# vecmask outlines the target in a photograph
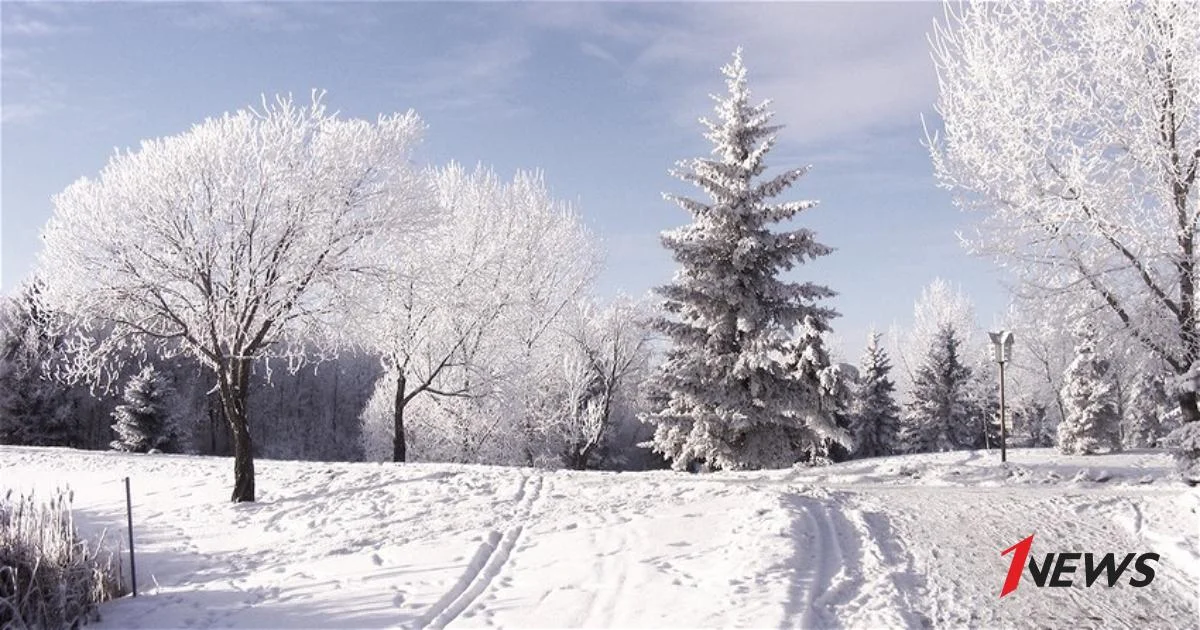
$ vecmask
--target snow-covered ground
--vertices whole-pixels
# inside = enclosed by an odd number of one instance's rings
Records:
[[[139,596],[103,605],[101,628],[625,627],[1083,627],[1200,628],[1200,492],[1173,479],[1166,455],[1148,452],[1086,457],[1059,456],[1048,450],[1014,450],[1003,468],[996,452],[962,452],[865,460],[823,468],[719,474],[557,472],[476,466],[257,462],[259,503],[227,504],[232,468],[229,459],[1,447],[0,489],[71,485],[80,528],[92,534],[108,527],[110,542],[125,534],[122,476],[132,476]],[[1010,557],[1000,552],[1032,533],[1034,558],[1049,552],[1157,552],[1162,556],[1150,586],[1036,588],[1027,574],[1016,593],[999,598]]]

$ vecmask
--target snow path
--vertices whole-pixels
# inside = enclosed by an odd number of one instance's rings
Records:
[[[912,627],[916,620],[903,593],[916,583],[910,560],[896,539],[886,516],[880,512],[867,513],[853,505],[854,495],[841,492],[813,496],[813,490],[807,489],[784,496],[800,515],[794,523],[797,554],[791,563],[801,571],[801,577],[795,581],[787,609],[791,614],[788,627],[825,628],[840,625],[850,627]]]
[[[988,453],[953,453],[867,460],[824,468],[706,475],[554,472],[478,466],[259,462],[259,503],[227,504],[229,463],[226,459],[0,447],[0,489],[72,485],[80,530],[116,542],[125,536],[122,476],[132,476],[140,596],[104,605],[102,628],[291,628],[770,627],[774,628],[991,627],[1200,627],[1200,492],[1170,480],[1167,457],[1152,452],[1072,459],[1041,450],[1016,450],[1008,467],[1000,467]],[[999,552],[1034,533],[1033,555],[1064,551],[1160,552],[1155,581],[1147,587],[1035,588],[1027,575],[1018,591],[1000,601],[998,593],[1010,560]]]

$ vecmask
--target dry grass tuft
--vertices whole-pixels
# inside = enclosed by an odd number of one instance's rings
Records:
[[[76,628],[98,617],[96,604],[121,596],[127,592],[122,582],[119,557],[104,548],[102,539],[92,546],[77,537],[72,514],[73,492],[60,489],[48,502],[37,503],[33,496],[13,495],[11,489],[0,501],[0,629],[51,628]]]

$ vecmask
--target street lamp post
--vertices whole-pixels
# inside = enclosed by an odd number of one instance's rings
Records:
[[[1000,387],[1000,417],[1001,439],[1001,461],[1006,463],[1006,451],[1005,394],[1005,363],[1011,359],[1011,352],[1013,341],[1013,334],[1007,330],[997,332],[988,332],[992,342],[992,352],[993,358],[999,365]]]

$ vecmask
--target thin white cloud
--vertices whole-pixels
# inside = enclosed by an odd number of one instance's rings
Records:
[[[338,31],[353,30],[379,23],[373,12],[373,3],[297,2],[268,2],[244,0],[213,2],[181,3],[165,3],[154,6],[167,13],[167,19],[175,26],[191,30],[218,31],[245,29],[267,32],[297,32],[310,31],[333,24],[338,26]]]
[[[179,27],[195,30],[228,30],[238,28],[248,28],[271,31],[300,31],[308,28],[312,25],[297,13],[298,4],[234,1],[232,2],[212,2],[160,5],[163,10],[167,11],[173,24]]]
[[[514,95],[515,84],[525,73],[526,62],[532,54],[527,41],[522,37],[500,36],[459,46],[443,52],[436,60],[413,69],[411,76],[400,81],[400,88],[407,94],[423,101],[428,106],[438,109],[469,109],[504,116],[514,115],[523,110]]]
[[[4,3],[3,18],[0,22],[0,28],[5,36],[26,39],[45,38],[84,30],[84,25],[71,21],[66,8],[56,3]]]
[[[697,117],[712,111],[707,93],[724,91],[719,69],[736,47],[743,45],[755,96],[772,98],[779,122],[789,125],[781,142],[803,144],[909,124],[932,102],[936,85],[923,34],[940,9],[937,4],[723,3],[676,5],[554,5],[554,11],[532,11],[524,18],[533,28],[573,32],[598,50],[610,52],[617,49],[629,51],[629,79],[654,93],[669,120],[692,129]]]
[[[5,126],[29,124],[38,120],[49,114],[66,108],[68,93],[67,86],[35,68],[36,62],[43,49],[37,46],[16,47],[11,39],[7,39],[0,54],[0,124]]]
[[[621,65],[613,54],[603,47],[587,40],[580,43],[579,47],[581,52],[585,55],[613,65]]]

